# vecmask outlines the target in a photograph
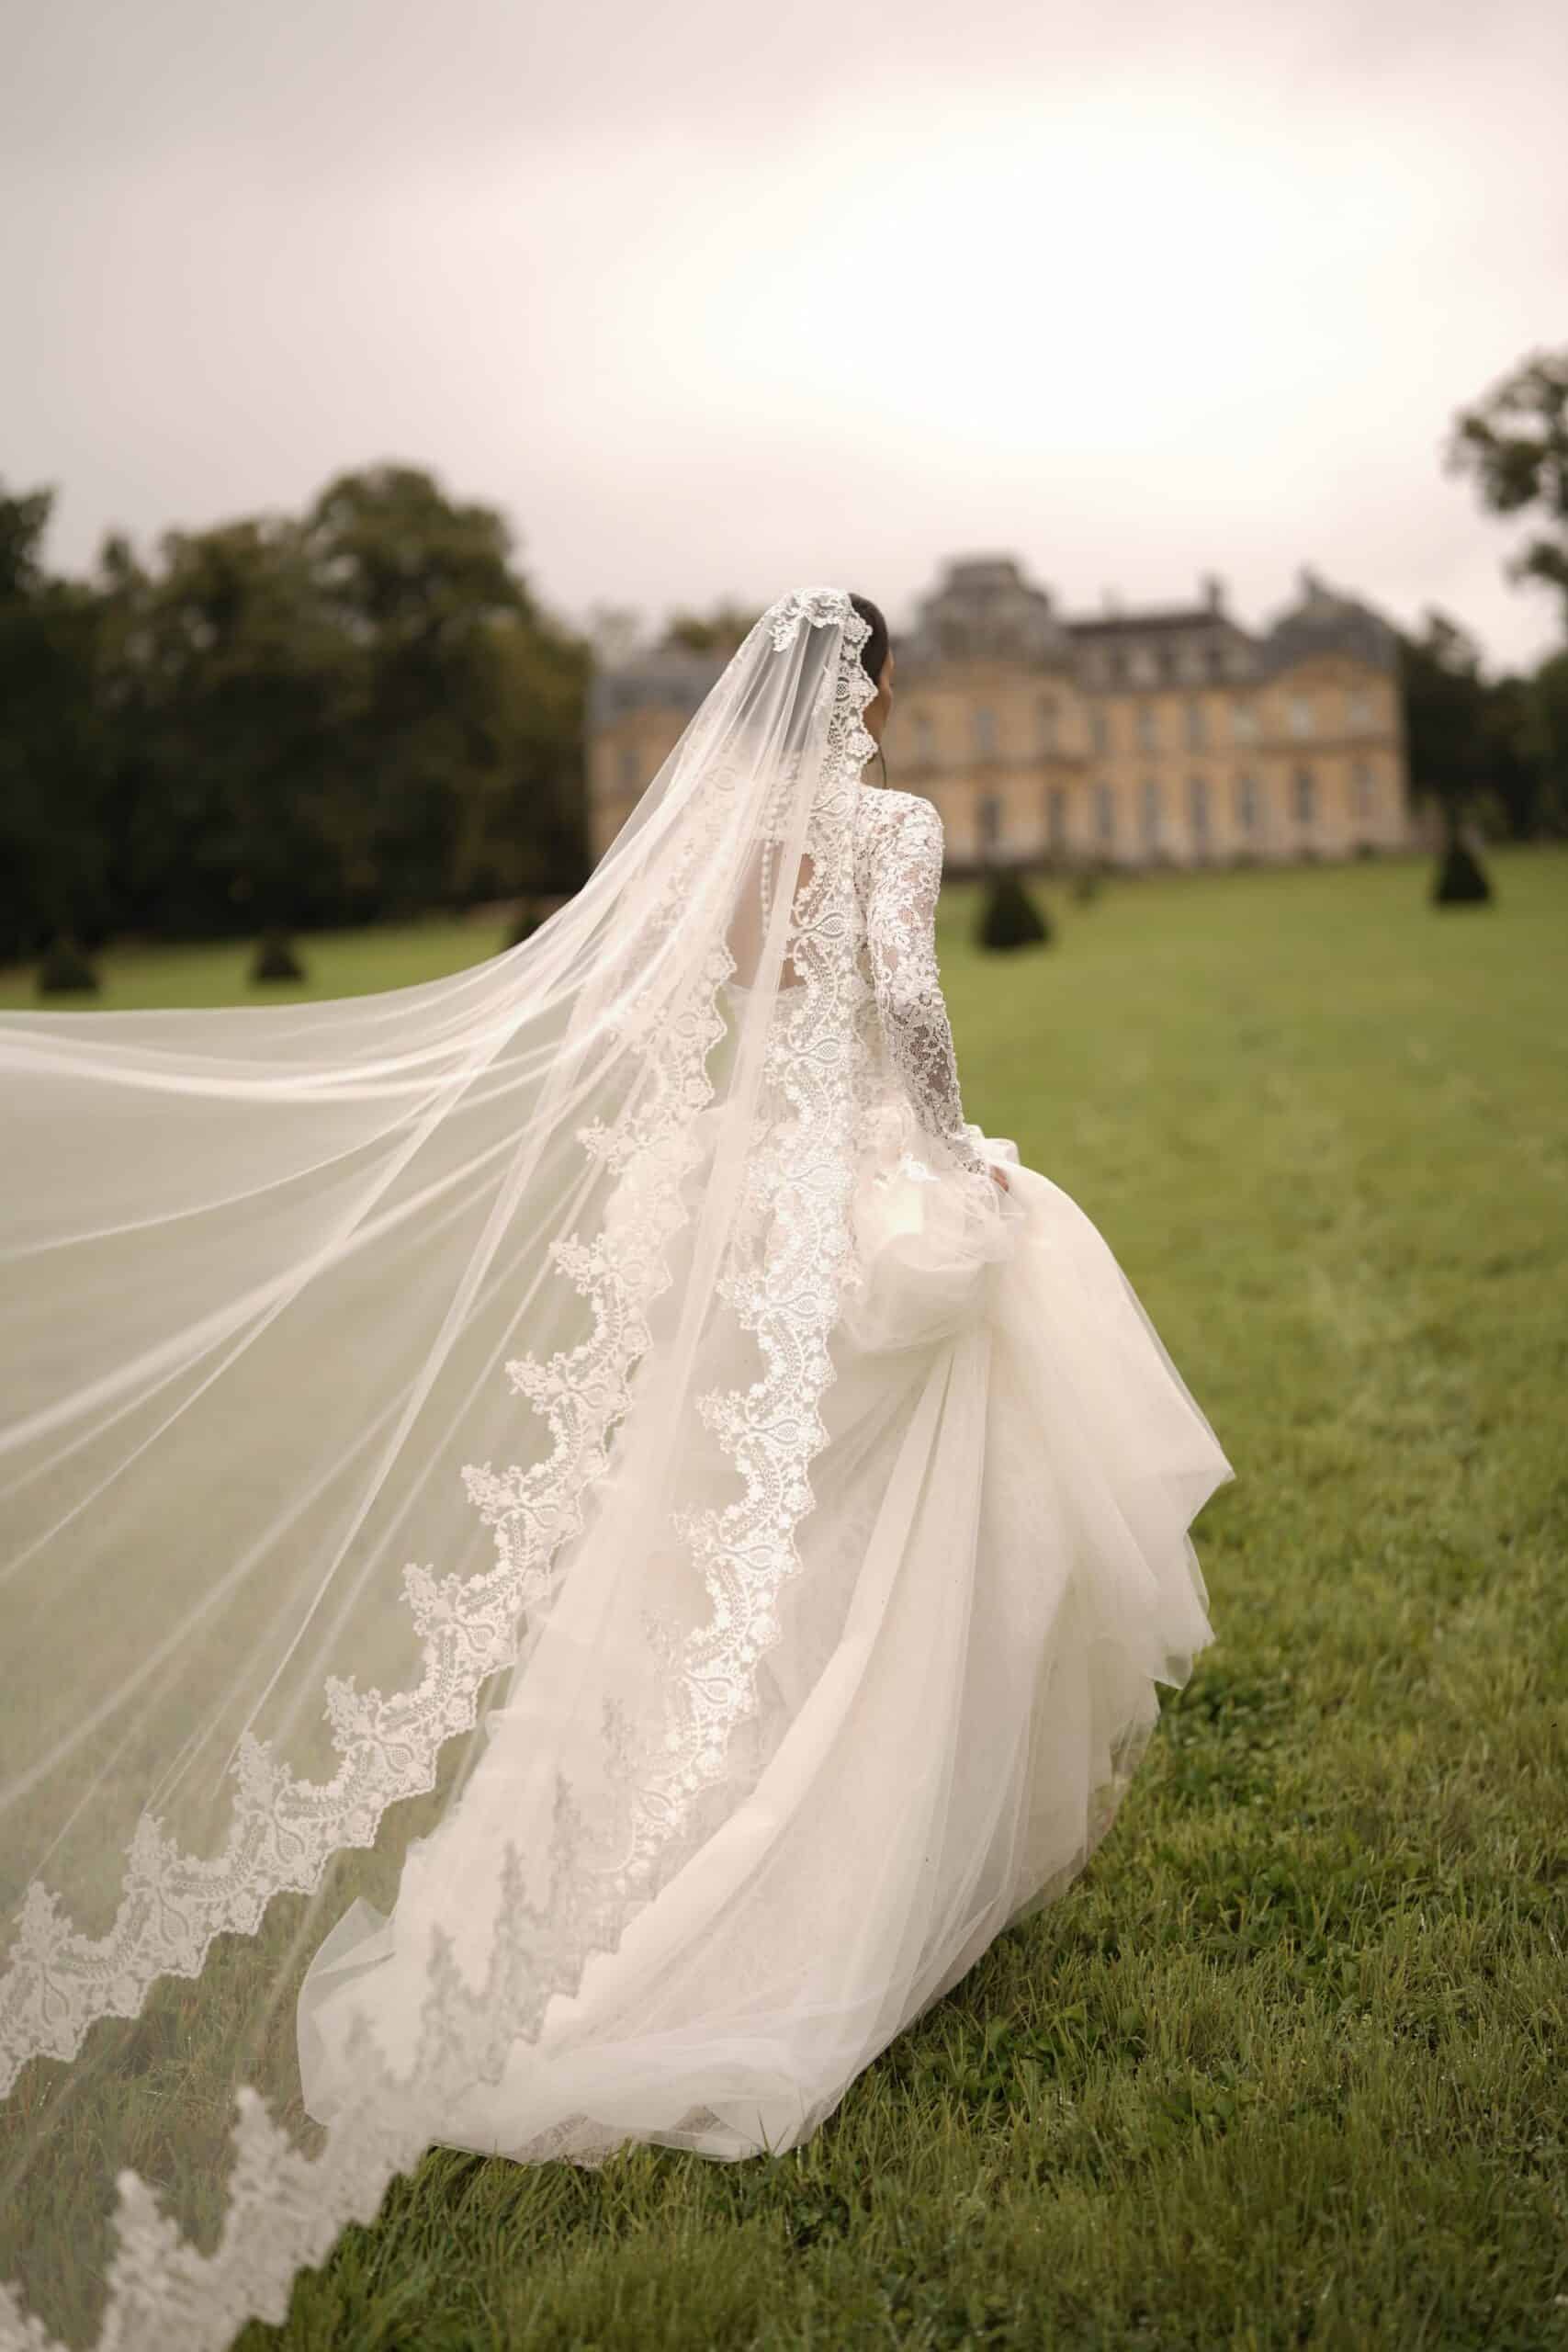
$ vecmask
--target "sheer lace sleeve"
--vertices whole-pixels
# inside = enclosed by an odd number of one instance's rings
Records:
[[[942,876],[943,834],[940,814],[931,803],[915,797],[876,842],[866,902],[867,943],[880,1017],[892,1063],[907,1087],[922,1128],[943,1140],[959,1164],[983,1173],[987,1165],[974,1146],[976,1133],[964,1122],[951,1028],[940,981],[933,924]]]

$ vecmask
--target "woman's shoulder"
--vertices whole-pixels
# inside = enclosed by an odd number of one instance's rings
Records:
[[[942,835],[942,819],[935,804],[922,795],[886,786],[862,786],[861,824],[879,836],[897,835],[906,841],[923,838],[940,842]]]

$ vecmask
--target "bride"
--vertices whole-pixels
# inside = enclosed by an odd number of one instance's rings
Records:
[[[822,2124],[856,2075],[1013,1923],[1067,1887],[1107,1832],[1159,1712],[1211,1634],[1190,1523],[1231,1468],[1104,1241],[1066,1193],[964,1118],[933,943],[942,833],[932,805],[863,775],[891,708],[895,660],[875,606],[820,587],[782,597],[751,629],[581,893],[521,946],[451,979],[326,1005],[153,1014],[12,1016],[0,1025],[0,1065],[20,1145],[5,1194],[4,1609],[17,1705],[0,1752],[0,1818],[17,1924],[0,1997],[12,2230],[0,2341],[222,2346],[248,2315],[282,2316],[292,2278],[431,2144],[590,2164],[636,2140],[733,2159],[795,2145]]]

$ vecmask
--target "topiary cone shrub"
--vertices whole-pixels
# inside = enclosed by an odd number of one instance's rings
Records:
[[[298,982],[306,978],[305,970],[288,934],[279,929],[271,928],[262,933],[249,976],[254,983]]]
[[[96,970],[87,956],[73,938],[62,934],[53,941],[41,958],[37,977],[37,992],[41,995],[98,992],[100,984]]]
[[[1050,943],[1052,933],[1048,919],[1029,893],[1016,869],[1002,868],[990,878],[976,933],[977,945],[988,951],[1004,951]]]
[[[1432,903],[1438,906],[1490,903],[1493,895],[1490,882],[1478,859],[1465,842],[1457,836],[1450,842],[1443,855],[1430,892]]]

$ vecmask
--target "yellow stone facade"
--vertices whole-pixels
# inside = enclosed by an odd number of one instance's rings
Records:
[[[1266,634],[1249,634],[1224,613],[1218,582],[1206,580],[1202,601],[1186,608],[1064,620],[1010,558],[956,561],[908,632],[894,631],[898,688],[885,741],[888,782],[929,796],[943,818],[949,867],[962,871],[994,862],[1035,865],[1200,864],[1337,858],[1415,845],[1393,633],[1377,615],[1303,571],[1298,600]],[[594,852],[606,846],[723,665],[717,658],[662,652],[596,680],[588,751]]]

